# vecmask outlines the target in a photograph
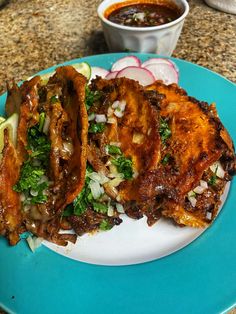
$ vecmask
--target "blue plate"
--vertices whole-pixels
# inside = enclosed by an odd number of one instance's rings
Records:
[[[202,236],[183,249],[167,257],[148,263],[133,266],[109,267],[92,265],[70,260],[42,246],[33,255],[23,241],[15,247],[9,247],[5,239],[0,238],[0,306],[11,312],[20,314],[75,313],[84,314],[97,313],[108,314],[169,313],[220,313],[228,310],[236,304],[236,216],[235,212],[236,194],[236,185],[234,180],[231,186],[227,201],[215,222]],[[173,59],[180,69],[180,85],[192,96],[210,103],[216,102],[219,116],[236,143],[236,85],[217,74],[202,67],[177,59]],[[69,64],[86,61],[93,66],[99,66],[109,69],[114,61],[128,54],[108,54],[83,58],[65,63]],[[143,60],[157,55],[135,54]],[[0,98],[1,109],[3,113],[5,95]],[[44,74],[54,69],[54,67],[39,73]]]

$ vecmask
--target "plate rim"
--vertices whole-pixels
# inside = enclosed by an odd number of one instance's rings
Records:
[[[42,71],[46,73],[54,69],[59,66],[69,64],[73,61],[78,60],[76,61],[90,58],[105,57],[109,55],[113,56],[117,56],[117,59],[123,55],[127,55],[152,56],[156,56],[161,57],[161,56],[154,54],[130,53],[114,53],[110,54],[105,54],[89,56],[75,59],[69,60],[63,63],[58,64],[38,72],[36,73],[41,75]],[[161,260],[163,265],[163,260],[172,259],[173,256],[177,257],[185,251],[182,249],[177,252],[165,257],[158,260],[137,265],[127,266],[122,266],[119,268],[127,269],[136,268],[140,267],[144,269],[149,265],[150,267],[154,264],[158,263]],[[206,71],[210,72],[219,78],[236,87],[236,84],[223,76],[211,70],[199,65],[192,63],[188,61],[176,58],[172,58],[171,59],[190,64],[192,66],[198,67]],[[227,307],[226,305],[218,304],[218,311],[224,313],[229,310],[233,308],[236,304],[236,296],[233,297],[234,301],[233,302],[228,300],[229,301]],[[235,180],[231,182],[231,186],[225,207],[226,207],[233,197],[233,190],[234,192],[236,187],[235,184]],[[103,269],[103,270],[109,268],[109,266],[102,266],[92,265],[92,266]],[[190,247],[196,242],[196,240],[186,247]],[[75,261],[75,263],[85,264],[85,263]],[[222,211],[217,219],[218,220],[222,215]],[[4,94],[0,96],[0,101],[4,96]],[[208,232],[214,225],[213,226],[204,233]],[[112,267],[112,269],[116,269],[118,267]],[[93,267],[89,267],[89,269],[94,269]],[[10,307],[4,305],[5,308]],[[203,237],[201,235],[198,239]],[[90,264],[86,264],[87,265],[91,266]],[[2,301],[0,304],[2,305]],[[0,289],[1,292],[1,286]]]

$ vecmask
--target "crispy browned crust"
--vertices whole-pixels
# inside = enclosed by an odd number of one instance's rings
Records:
[[[121,145],[121,149],[125,156],[132,158],[134,170],[138,175],[148,170],[155,169],[160,159],[160,138],[158,130],[159,129],[158,114],[157,110],[150,103],[143,88],[135,81],[125,78],[109,80],[99,78],[93,81],[92,88],[103,94],[102,101],[91,108],[92,112],[104,113],[107,114],[108,106],[118,99],[119,101],[126,100],[126,105],[124,115],[122,118],[117,118],[115,124],[106,125],[106,128],[99,141],[99,148],[101,156],[103,154],[105,145],[111,142],[119,142]],[[136,186],[134,178],[133,180],[125,181],[119,188],[119,194],[123,202],[137,199]],[[90,136],[91,146],[98,140],[94,137]],[[133,139],[134,135],[138,137],[139,141],[134,141]]]
[[[154,91],[165,96],[158,104],[160,111],[160,116],[168,120],[172,133],[171,137],[164,148],[162,147],[162,155],[161,160],[167,152],[172,156],[171,165],[164,166],[160,163],[155,171],[145,173],[140,183],[139,193],[144,201],[155,198],[157,196],[163,195],[161,207],[163,215],[174,219],[178,224],[182,224],[194,227],[203,227],[209,224],[214,218],[220,204],[220,195],[223,193],[225,185],[235,171],[235,157],[232,140],[219,119],[214,105],[209,105],[187,96],[186,92],[175,84],[167,86],[158,81],[146,89]],[[205,199],[208,197],[211,201],[211,209],[209,202],[199,202],[195,209],[189,208],[186,204],[186,194],[197,186],[210,165],[219,160],[220,160],[227,173],[222,181],[218,190],[210,189],[210,195],[205,195]],[[210,209],[212,213],[212,219],[206,219],[206,212]]]
[[[87,156],[87,137],[88,127],[87,114],[85,104],[85,94],[86,78],[77,72],[73,67],[68,66],[59,68],[46,86],[42,86],[41,77],[36,77],[26,82],[19,88],[14,85],[9,91],[9,96],[7,102],[8,113],[10,114],[16,110],[19,114],[19,121],[17,143],[17,150],[5,139],[5,145],[3,158],[1,164],[1,185],[6,185],[2,189],[1,197],[0,222],[0,232],[8,237],[11,244],[15,244],[18,240],[21,231],[29,231],[38,236],[60,245],[66,245],[68,241],[75,242],[76,235],[59,234],[61,216],[63,210],[67,204],[71,203],[81,190],[84,184]],[[48,199],[46,203],[32,205],[28,211],[22,211],[22,216],[20,215],[21,209],[20,194],[13,191],[12,186],[18,182],[20,167],[28,157],[28,129],[39,122],[39,112],[45,111],[50,119],[49,132],[49,138],[51,143],[50,160],[50,166],[48,170],[48,179],[54,182],[48,191]],[[68,152],[69,151],[62,146],[65,141],[72,143],[72,150]],[[56,94],[59,101],[55,103],[51,101],[51,97]]]
[[[22,221],[21,209],[20,202],[20,195],[12,189],[16,183],[19,177],[20,170],[20,166],[16,150],[11,142],[10,143],[8,129],[4,129],[4,148],[2,154],[2,158],[0,164],[0,234],[4,235],[8,238],[10,245],[15,245],[19,240],[19,234]]]
[[[80,192],[84,185],[86,167],[87,157],[87,144],[88,122],[87,112],[85,104],[85,92],[86,78],[80,74],[71,66],[65,66],[57,69],[55,75],[49,82],[49,84],[55,83],[60,85],[62,89],[63,100],[62,101],[62,108],[66,115],[66,134],[72,140],[73,146],[73,152],[61,170],[60,178],[59,178],[61,189],[60,193],[65,194],[63,205],[59,205],[63,208],[68,204],[70,204]],[[56,145],[53,153],[57,150]],[[51,163],[53,163],[53,158],[51,158]],[[51,126],[51,135],[53,131]],[[50,140],[54,139],[52,135]]]

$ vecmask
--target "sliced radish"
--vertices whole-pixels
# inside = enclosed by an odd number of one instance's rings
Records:
[[[119,71],[113,71],[115,72],[111,72],[107,74],[105,78],[107,79],[111,79],[116,78],[117,75]]]
[[[179,70],[176,64],[172,61],[168,59],[162,58],[151,58],[149,59],[144,62],[143,62],[141,66],[144,67],[145,67],[151,64],[157,64],[161,63],[164,64],[162,63],[168,64],[174,67],[177,72],[179,72]]]
[[[90,80],[97,78],[95,77],[97,76],[101,76],[99,77],[105,78],[110,72],[107,70],[103,68],[99,67],[91,67],[91,75]]]
[[[167,85],[174,83],[178,83],[178,73],[173,66],[172,66],[168,64],[161,63],[157,64],[152,64],[148,65],[143,69],[146,69],[150,71],[154,76],[156,80],[161,80]]]
[[[155,78],[153,74],[147,68],[143,68],[134,66],[129,66],[122,70],[117,74],[117,78],[124,77],[138,81],[140,84],[144,86],[152,84],[155,80]]]
[[[111,72],[118,71],[119,71],[125,68],[132,66],[140,67],[141,65],[141,61],[135,56],[127,56],[120,59],[119,59],[112,65]]]

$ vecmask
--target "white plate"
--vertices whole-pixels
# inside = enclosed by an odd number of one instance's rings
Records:
[[[111,230],[104,232],[98,232],[94,234],[86,234],[78,238],[75,244],[69,243],[67,247],[62,247],[46,241],[42,242],[45,246],[59,254],[80,261],[100,265],[128,265],[141,263],[151,261],[171,254],[186,246],[200,236],[206,229],[199,229],[187,227],[181,227],[174,225],[172,221],[162,218],[154,225],[150,227],[147,225],[145,217],[139,220],[135,220],[121,214],[123,221],[119,226],[114,226]],[[228,183],[222,196],[222,204],[221,209],[227,197],[230,184]]]

